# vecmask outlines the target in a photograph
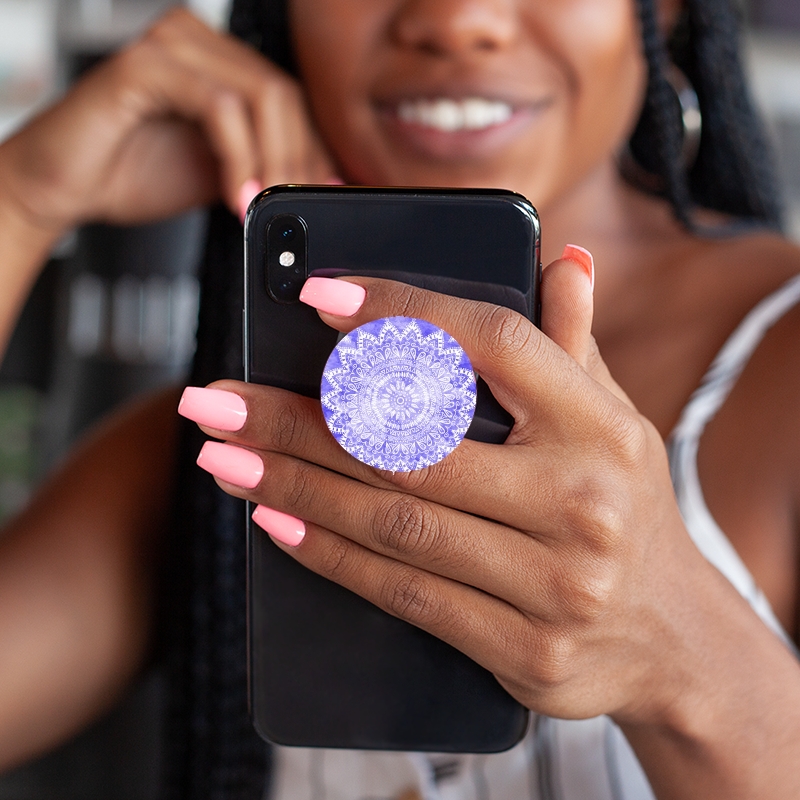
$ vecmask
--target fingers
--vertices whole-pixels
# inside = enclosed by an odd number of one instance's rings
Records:
[[[172,114],[199,124],[217,161],[220,174],[220,188],[224,199],[232,209],[236,208],[240,188],[258,169],[258,150],[246,98],[233,88],[205,74],[200,74],[180,63],[161,47],[144,42],[115,65],[119,73],[118,84],[123,89],[130,86],[129,73],[135,72],[139,84],[138,111],[141,118]]]
[[[312,526],[300,546],[295,548],[280,546],[304,566],[358,594],[384,611],[426,631],[455,647],[496,675],[502,680],[524,666],[521,652],[534,653],[538,648],[524,636],[531,630],[522,613],[504,601],[463,583],[420,570],[373,551],[322,527]]]
[[[585,369],[588,363],[592,337],[594,266],[592,256],[585,250],[569,244],[562,258],[548,265],[543,271],[541,286],[542,331]]]
[[[592,336],[592,323],[594,307],[593,294],[595,276],[593,258],[587,250],[574,245],[567,245],[561,258],[547,266],[543,271],[541,287],[542,309],[542,331],[567,353],[595,380],[632,408],[633,406],[627,396],[612,378]]]
[[[421,570],[470,585],[538,615],[555,613],[547,587],[554,583],[550,577],[552,557],[545,545],[526,533],[390,488],[378,488],[302,460],[279,453],[263,452],[209,441],[201,452],[198,464],[216,476],[225,490],[240,497],[335,532],[372,551]]]
[[[324,182],[334,173],[306,111],[303,95],[297,83],[245,44],[211,30],[184,9],[174,9],[153,25],[146,35],[89,75],[65,98],[63,115],[50,115],[49,130],[60,129],[59,146],[71,154],[70,162],[48,171],[65,184],[60,191],[76,207],[85,196],[87,206],[80,217],[131,220],[152,218],[165,209],[174,213],[189,205],[202,204],[220,195],[234,213],[239,213],[243,188],[249,186],[250,197],[263,187],[280,182]],[[78,146],[65,148],[72,141]]]
[[[565,438],[538,441],[535,447],[524,445],[494,445],[465,440],[443,460],[423,470],[393,474],[370,467],[350,456],[335,440],[325,424],[318,401],[279,389],[223,380],[206,389],[189,387],[184,393],[179,412],[200,424],[209,435],[255,450],[281,453],[325,468],[379,489],[405,492],[418,498],[532,533],[543,541],[564,538],[565,532],[596,530],[591,514],[603,511],[596,502],[602,490],[600,478],[591,485],[571,465],[592,457],[607,459],[608,442],[599,434],[588,444],[582,441],[577,447]]]
[[[254,147],[250,150],[254,162],[248,174],[238,173],[230,191],[235,193],[247,179],[257,180],[263,187],[284,182],[323,182],[332,176],[333,168],[312,126],[302,91],[298,83],[251,48],[234,37],[218,34],[187,12],[179,9],[165,17],[164,24],[155,28],[154,35],[164,41],[176,62],[204,79],[210,76],[214,83],[235,94],[248,113],[248,122]]]
[[[537,429],[545,422],[557,426],[574,417],[577,403],[584,412],[593,405],[586,400],[586,394],[597,388],[575,361],[523,316],[505,307],[438,294],[405,284],[386,280],[348,277],[343,279],[312,278],[318,287],[312,296],[307,296],[305,286],[300,298],[320,311],[324,322],[341,331],[347,331],[374,319],[393,316],[417,317],[432,322],[450,333],[463,347],[477,372],[486,380],[497,400],[516,420],[515,431],[518,436],[530,426]],[[335,316],[342,313],[341,290],[342,285],[357,286],[366,290],[366,296],[354,312],[348,308],[350,316]]]

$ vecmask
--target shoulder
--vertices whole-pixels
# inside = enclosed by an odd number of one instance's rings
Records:
[[[764,305],[754,315],[762,320],[753,338],[754,351],[742,354],[742,372],[722,407],[709,424],[701,442],[698,463],[704,495],[713,514],[768,597],[785,628],[793,629],[797,617],[796,574],[795,559],[797,530],[794,521],[800,517],[800,287],[786,288],[800,273],[800,248],[778,236],[760,235],[728,239],[715,246],[712,257],[730,265],[727,272],[733,304],[742,309],[740,320],[763,302],[772,306],[772,314],[763,315]]]
[[[718,277],[728,274],[731,290],[756,292],[760,287],[765,295],[796,274],[800,274],[800,245],[777,233],[766,231],[750,231],[738,235],[724,236],[692,237],[694,245],[689,251]],[[756,295],[753,300],[761,299]]]
[[[741,319],[749,318],[758,331],[753,333],[755,349],[744,364],[742,374],[731,395],[731,406],[739,399],[749,398],[751,405],[750,412],[754,414],[758,406],[762,416],[769,409],[769,417],[759,424],[763,434],[785,435],[794,427],[800,445],[800,282],[800,246],[772,233],[731,238],[719,242],[711,257],[716,261],[720,286],[727,279],[728,286],[722,289],[731,293],[731,304],[742,309]]]
[[[764,232],[720,238],[695,239],[693,245],[687,248],[687,263],[684,271],[692,274],[693,285],[696,292],[694,312],[708,320],[711,327],[718,326],[717,337],[719,345],[762,300],[789,291],[783,288],[800,274],[800,245],[774,233]],[[791,312],[790,304],[780,318],[782,330],[797,325],[796,315]],[[764,347],[776,337],[764,334]],[[795,344],[786,340],[785,345]]]

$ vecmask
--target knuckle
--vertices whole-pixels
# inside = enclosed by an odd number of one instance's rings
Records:
[[[349,568],[350,560],[349,556],[352,548],[351,544],[343,537],[332,537],[331,541],[327,543],[320,556],[320,560],[316,567],[317,571],[324,577],[335,582],[341,582],[345,579]]]
[[[301,444],[304,430],[304,419],[301,411],[297,404],[286,402],[279,405],[273,421],[272,437],[275,445],[279,450],[291,453]]]
[[[607,447],[612,455],[617,466],[628,473],[638,473],[646,462],[649,450],[649,438],[647,429],[641,417],[620,403],[611,406],[606,413],[606,418],[602,423],[606,431]]]
[[[581,625],[594,624],[603,617],[611,607],[618,588],[617,571],[609,562],[592,559],[590,563],[582,568],[573,567],[562,589],[562,595],[570,620]]]
[[[420,627],[425,627],[436,624],[441,616],[441,611],[434,592],[430,584],[420,572],[408,570],[397,579],[391,582],[385,590],[385,608],[391,614],[407,621]]]
[[[486,345],[489,357],[495,360],[513,358],[535,346],[538,338],[534,336],[534,326],[521,315],[514,311],[503,306],[494,306],[480,323],[479,337]]]
[[[288,506],[302,517],[304,512],[308,509],[313,499],[315,488],[315,482],[312,473],[315,467],[304,462],[297,462],[292,472],[291,477],[285,490],[285,499]]]
[[[279,119],[284,130],[296,129],[301,130],[305,127],[305,102],[300,88],[292,79],[275,69],[272,65],[267,63],[254,65],[253,78],[250,84],[249,96],[256,118],[260,120],[264,130],[272,132],[276,130],[275,120]]]
[[[624,510],[624,501],[604,477],[588,477],[579,485],[573,487],[561,505],[566,529],[593,552],[606,556],[613,555],[626,537],[627,517]]]
[[[178,37],[182,35],[182,31],[187,22],[188,12],[183,8],[177,6],[170,9],[155,21],[145,32],[142,39],[165,44],[170,44]]]
[[[559,630],[552,630],[539,637],[537,649],[531,661],[530,668],[534,680],[542,688],[550,692],[557,690],[569,680],[576,655],[576,647],[572,637]]]
[[[416,317],[420,316],[420,291],[415,287],[409,284],[403,283],[394,283],[389,290],[391,296],[386,299],[391,301],[392,305],[399,310],[398,316],[412,317]]]
[[[437,538],[438,523],[428,504],[413,496],[401,495],[397,497],[392,497],[376,515],[376,537],[380,545],[389,551],[409,556],[425,555],[431,551]]]
[[[241,98],[231,89],[224,87],[209,87],[207,95],[211,113],[222,118],[233,115],[242,114],[245,112],[244,104]]]
[[[157,57],[157,45],[149,33],[141,39],[121,49],[118,53],[109,63],[109,67],[121,81],[127,82],[141,75],[142,71],[155,61]]]

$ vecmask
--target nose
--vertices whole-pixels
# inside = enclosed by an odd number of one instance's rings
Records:
[[[394,36],[399,45],[433,55],[453,55],[474,52],[490,52],[499,50],[509,45],[516,37],[518,21],[514,0],[407,0],[402,4],[393,21]]]

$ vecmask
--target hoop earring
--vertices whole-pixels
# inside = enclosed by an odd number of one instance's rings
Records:
[[[702,132],[702,115],[697,93],[686,75],[674,63],[670,63],[665,72],[665,79],[674,92],[680,111],[680,122],[682,129],[681,161],[685,174],[689,173],[695,164],[699,150]],[[620,173],[632,184],[652,192],[659,193],[665,189],[665,183],[663,177],[648,171],[634,157],[628,142],[619,157]]]

